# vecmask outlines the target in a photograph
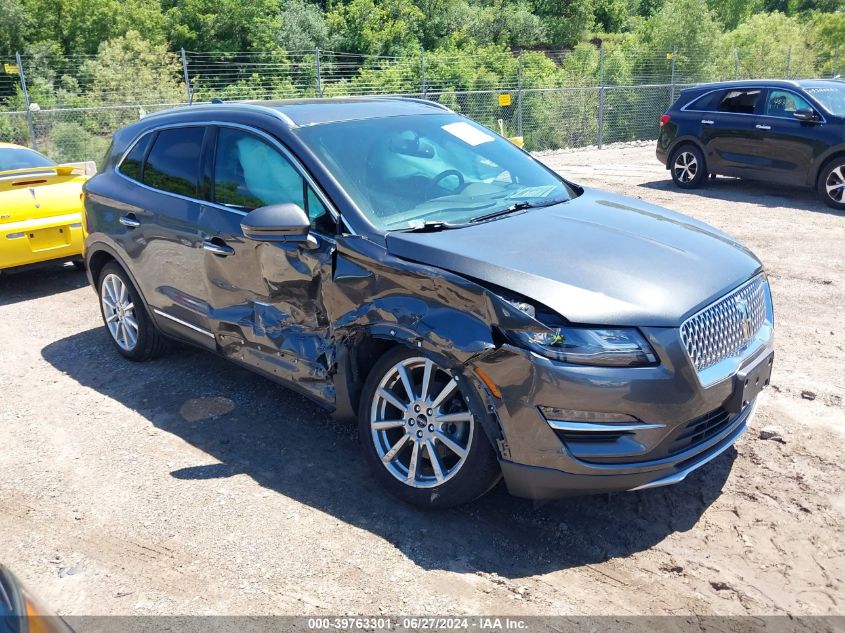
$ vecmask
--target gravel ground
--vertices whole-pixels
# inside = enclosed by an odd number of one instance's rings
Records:
[[[140,366],[123,361],[109,346],[93,294],[81,274],[66,266],[0,277],[0,378],[2,385],[0,464],[0,558],[60,614],[563,614],[841,614],[845,612],[845,499],[842,455],[845,448],[845,373],[842,369],[845,312],[845,216],[830,212],[808,192],[719,178],[699,192],[675,191],[648,144],[542,155],[543,160],[573,180],[641,198],[691,214],[741,239],[760,256],[770,273],[777,316],[776,368],[753,425],[736,447],[677,486],[641,492],[572,499],[541,505],[509,497],[501,487],[469,507],[429,514],[387,500],[359,457],[352,427],[337,424],[303,398],[206,353],[184,348]]]

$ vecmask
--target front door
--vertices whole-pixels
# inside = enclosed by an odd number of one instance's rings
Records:
[[[763,148],[762,139],[762,131],[759,127],[757,112],[763,90],[757,88],[737,88],[726,90],[713,112],[701,112],[701,139],[705,147],[708,167],[711,172],[740,177],[757,177],[761,164]]]
[[[232,359],[251,365],[268,375],[289,381],[317,399],[333,400],[328,372],[331,360],[329,323],[324,303],[324,284],[330,283],[335,227],[333,216],[285,149],[273,139],[258,131],[222,126],[216,129],[216,141],[208,157],[209,203],[202,207],[199,220],[199,235],[203,248],[203,269],[209,320],[222,352]],[[302,207],[312,220],[312,234],[316,239],[316,245],[253,241],[245,237],[240,225],[247,213],[255,208],[280,203],[293,203]]]
[[[825,130],[825,123],[821,121],[815,123],[801,122],[792,115],[797,110],[815,110],[806,99],[791,90],[779,89],[769,89],[760,121],[763,131],[763,140],[765,161],[762,167],[763,175],[770,180],[787,184],[802,185],[809,184],[810,169],[815,163],[815,157],[821,155],[830,146],[829,131]]]

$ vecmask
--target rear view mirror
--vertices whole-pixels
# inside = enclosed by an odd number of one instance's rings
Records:
[[[310,247],[316,246],[316,240],[309,234],[310,228],[310,221],[304,210],[296,204],[290,203],[283,203],[258,208],[248,213],[241,223],[241,227],[245,237],[257,241],[301,243]]]
[[[800,109],[793,112],[793,117],[798,120],[802,122],[818,122],[820,118],[817,113],[810,109]]]

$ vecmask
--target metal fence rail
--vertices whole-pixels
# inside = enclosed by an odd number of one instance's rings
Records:
[[[418,56],[370,57],[323,50],[232,53],[202,53],[182,50],[149,60],[103,60],[92,54],[69,58],[21,57],[0,61],[0,136],[0,140],[32,146],[58,161],[100,160],[114,130],[147,114],[176,105],[205,102],[215,98],[227,100],[254,100],[351,95],[405,95],[433,99],[507,136],[522,136],[531,151],[655,138],[659,116],[670,106],[682,86],[702,81],[767,76],[837,76],[845,67],[837,49],[810,59],[804,47],[798,55],[787,44],[782,51],[698,51],[678,50],[645,55],[629,51],[588,46],[565,51],[504,52],[472,56],[420,51]]]

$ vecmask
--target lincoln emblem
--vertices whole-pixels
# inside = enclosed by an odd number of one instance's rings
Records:
[[[751,335],[751,322],[749,310],[747,302],[742,299],[736,299],[736,306],[740,319],[740,326],[743,339],[749,339]]]

